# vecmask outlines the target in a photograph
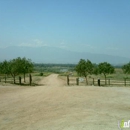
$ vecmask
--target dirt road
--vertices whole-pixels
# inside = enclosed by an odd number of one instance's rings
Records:
[[[11,86],[0,86],[0,130],[118,130],[117,122],[122,120],[122,119],[126,120],[130,120],[130,103],[129,99],[130,92],[130,88],[120,87],[96,87],[88,86],[90,87],[82,86],[66,86],[64,81],[58,78],[58,74],[52,74],[38,83],[44,86],[29,87]]]

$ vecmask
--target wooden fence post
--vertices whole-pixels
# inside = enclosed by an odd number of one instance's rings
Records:
[[[79,85],[79,78],[76,78],[76,84]]]
[[[98,86],[100,86],[100,79],[98,79]]]
[[[93,80],[93,85],[95,85],[94,81],[94,77]]]
[[[21,86],[21,76],[19,76],[19,83]]]
[[[124,78],[124,83],[126,87],[126,78]]]
[[[110,79],[108,79],[109,84],[110,86]]]
[[[67,75],[67,85],[69,85],[69,75]]]
[[[29,81],[30,87],[32,82],[32,77],[30,73],[29,76]]]
[[[6,82],[6,74],[5,76],[5,84]]]

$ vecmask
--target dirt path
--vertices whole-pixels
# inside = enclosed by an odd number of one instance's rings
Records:
[[[31,87],[7,86],[0,86],[0,130],[118,130],[117,123],[123,119],[126,121],[130,119],[130,101],[129,103],[130,88],[120,87],[95,87],[89,86],[91,87],[81,86],[65,86],[65,84],[62,80],[58,78],[58,75],[53,74],[41,80],[40,84],[44,84],[43,86]]]
[[[55,87],[64,86],[65,84],[66,83],[62,80],[58,78],[58,74],[50,74],[52,75],[47,76],[49,77],[43,78],[44,79],[40,81],[39,84],[47,85],[48,86]]]

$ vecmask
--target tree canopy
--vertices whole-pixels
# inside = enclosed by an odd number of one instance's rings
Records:
[[[84,76],[86,79],[86,84],[88,84],[87,76],[90,74],[92,74],[93,70],[93,65],[90,60],[87,60],[87,61],[83,59],[80,59],[80,60],[76,67],[76,71],[80,76]]]
[[[14,81],[15,84],[15,76],[19,74],[24,74],[24,81],[25,79],[25,74],[27,73],[31,73],[33,70],[33,64],[30,59],[22,58],[18,57],[18,58],[8,61],[6,61],[6,60],[1,63],[0,64],[0,72],[3,74],[9,74],[13,77]]]
[[[126,74],[130,74],[130,62],[126,64],[122,67],[123,72]]]
[[[99,74],[103,74],[105,78],[105,85],[106,83],[106,76],[107,74],[111,74],[114,73],[114,68],[110,63],[104,62],[102,64],[101,62],[98,66],[98,70]]]
[[[6,74],[10,73],[9,72],[9,68],[8,61],[7,62],[6,60],[2,62],[1,65],[1,73]]]

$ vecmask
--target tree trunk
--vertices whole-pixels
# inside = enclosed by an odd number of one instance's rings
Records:
[[[106,81],[106,74],[104,74],[105,80],[105,86],[107,84]]]
[[[86,81],[86,85],[88,85],[88,81],[87,76],[85,77]]]
[[[13,76],[14,83],[15,85],[15,74],[13,73],[11,73],[12,78]]]
[[[5,84],[6,82],[6,73],[5,75]]]
[[[13,78],[14,80],[14,85],[16,83],[15,80],[15,74]]]

